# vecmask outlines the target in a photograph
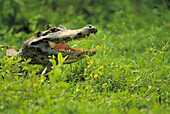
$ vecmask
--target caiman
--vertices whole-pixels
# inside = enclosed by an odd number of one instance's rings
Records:
[[[96,54],[97,46],[94,50],[93,48],[89,50],[79,49],[74,48],[67,44],[67,42],[80,39],[81,38],[85,38],[87,39],[91,33],[96,34],[97,32],[97,28],[91,25],[87,25],[84,27],[80,29],[74,30],[69,29],[61,25],[59,27],[51,26],[47,26],[47,29],[44,31],[40,31],[36,32],[33,37],[32,37],[25,42],[23,43],[22,47],[23,48],[18,51],[14,50],[16,49],[8,48],[6,45],[7,49],[6,55],[9,57],[11,57],[15,55],[18,57],[20,57],[24,60],[31,59],[30,64],[39,64],[45,66],[51,66],[51,64],[49,61],[49,56],[55,56],[55,60],[57,64],[58,62],[58,53],[61,53],[63,57],[64,57],[68,56],[64,62],[63,64],[69,64],[80,60],[85,57],[87,56],[85,55],[91,56],[95,54]],[[4,46],[1,45],[0,46],[3,50]]]

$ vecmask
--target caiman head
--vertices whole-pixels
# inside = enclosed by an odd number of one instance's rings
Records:
[[[31,64],[40,64],[45,65],[45,66],[50,64],[49,60],[49,56],[55,55],[54,56],[56,57],[55,59],[58,64],[58,62],[57,58],[58,58],[58,53],[61,53],[63,57],[66,57],[68,54],[68,56],[64,62],[64,64],[69,64],[77,61],[85,57],[87,56],[85,55],[91,56],[95,54],[97,49],[98,48],[92,49],[86,51],[83,49],[77,49],[68,45],[67,42],[74,40],[77,40],[81,38],[86,38],[86,40],[91,33],[95,34],[97,33],[97,29],[93,26],[91,25],[87,25],[84,27],[80,29],[74,30],[67,29],[66,27],[60,25],[59,27],[49,26],[46,27],[48,28],[44,31],[42,32],[36,32],[34,36],[26,41],[23,45],[21,54],[20,55],[22,58],[27,59],[31,58]]]

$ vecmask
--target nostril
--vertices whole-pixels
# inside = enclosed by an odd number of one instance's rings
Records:
[[[52,32],[56,32],[56,28],[51,28],[50,31]]]
[[[92,28],[94,27],[91,25],[87,25],[87,27]]]

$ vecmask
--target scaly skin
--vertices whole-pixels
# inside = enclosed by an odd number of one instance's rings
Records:
[[[84,27],[80,29],[74,30],[67,29],[66,27],[60,25],[59,27],[49,26],[46,27],[48,28],[44,31],[40,32],[36,32],[34,36],[26,41],[23,45],[21,49],[17,52],[16,50],[9,48],[7,48],[7,56],[12,57],[10,56],[16,55],[26,60],[31,58],[30,64],[40,64],[44,66],[51,66],[51,64],[49,61],[49,56],[53,56],[52,55],[56,56],[55,61],[56,59],[56,63],[58,63],[57,57],[59,52],[60,53],[61,53],[63,57],[64,57],[68,56],[66,60],[65,59],[64,64],[69,64],[80,60],[86,56],[86,55],[91,56],[95,54],[96,54],[96,52],[97,48],[86,51],[83,49],[77,49],[72,47],[67,44],[68,41],[76,40],[82,38],[86,38],[92,33],[96,34],[97,33],[97,29],[93,26],[91,25],[87,25]],[[3,47],[4,46],[0,45],[2,48],[3,50]]]

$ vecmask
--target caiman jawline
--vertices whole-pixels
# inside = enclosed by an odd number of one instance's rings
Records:
[[[68,41],[65,41],[61,43],[58,43],[58,44],[54,42],[50,41],[48,41],[50,47],[54,49],[55,50],[56,50],[64,52],[70,52],[74,53],[83,52],[93,52],[97,50],[97,46],[94,50],[93,47],[93,45],[91,49],[86,51],[86,50],[82,48],[80,49],[75,48],[70,46],[70,45],[67,44]],[[79,37],[73,39],[76,40],[81,38],[85,38],[84,37],[85,36],[86,40],[87,40],[89,35],[83,35],[81,36],[83,37]]]

